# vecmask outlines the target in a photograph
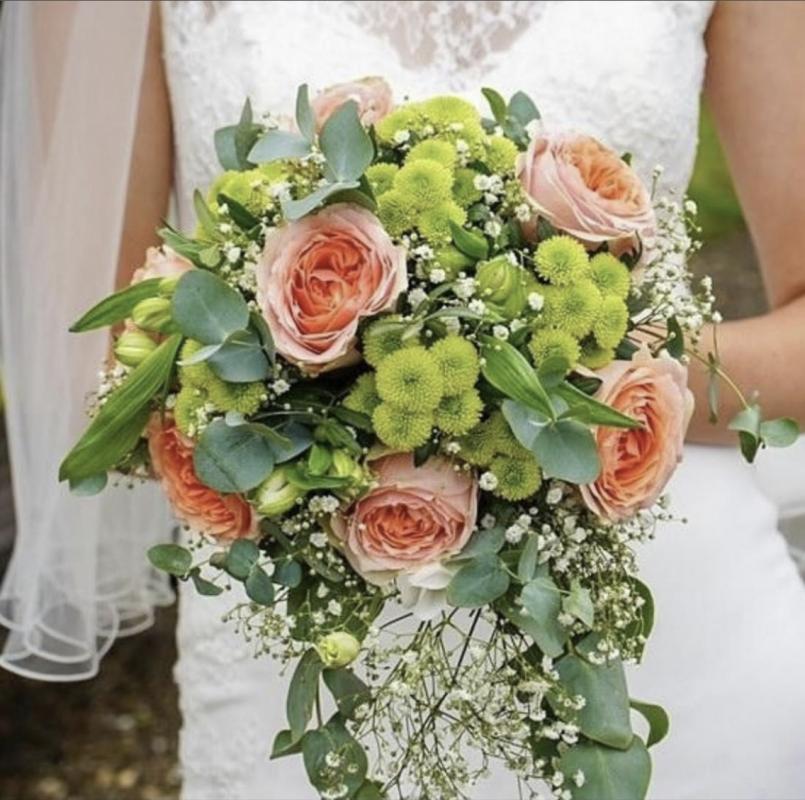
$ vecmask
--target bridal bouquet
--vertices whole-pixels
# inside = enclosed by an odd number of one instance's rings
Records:
[[[716,319],[709,283],[694,287],[684,264],[691,247],[691,204],[656,199],[622,156],[588,136],[544,131],[535,104],[520,91],[508,101],[487,88],[491,119],[457,96],[393,105],[385,82],[369,78],[310,98],[304,85],[298,92],[295,124],[253,115],[248,102],[238,124],[216,131],[215,144],[224,171],[194,204],[199,224],[191,236],[167,226],[129,287],[104,300],[74,324],[76,332],[115,325],[115,360],[104,372],[87,431],[62,464],[60,478],[85,495],[104,488],[108,471],[158,480],[191,535],[189,546],[168,543],[150,550],[151,563],[211,596],[242,583],[247,597],[229,615],[260,652],[289,665],[287,728],[276,733],[271,758],[301,753],[310,781],[323,798],[460,797],[498,760],[515,775],[522,795],[601,800],[645,797],[650,777],[649,747],[665,735],[669,722],[661,707],[629,697],[622,663],[639,660],[654,620],[651,593],[637,577],[633,544],[652,538],[657,521],[671,518],[662,491],[678,464],[692,407],[685,363],[704,358],[715,380],[724,376],[716,356],[698,352],[699,330]],[[763,445],[785,445],[797,434],[790,420],[762,421],[758,406],[749,401],[733,423],[748,459]],[[636,734],[631,711],[646,719]]]

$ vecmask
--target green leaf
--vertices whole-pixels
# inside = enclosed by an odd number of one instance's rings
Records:
[[[559,624],[558,617],[561,611],[561,595],[558,588],[552,579],[547,577],[536,577],[523,587],[520,597],[522,607],[528,614],[522,615],[533,624],[526,626],[519,622],[515,623],[532,637],[539,648],[547,655],[555,657],[562,653],[567,636],[565,629]]]
[[[201,577],[198,568],[191,571],[190,576],[197,592],[203,596],[215,596],[220,595],[223,591],[224,588]]]
[[[453,242],[458,249],[464,254],[475,261],[486,259],[489,253],[489,245],[487,240],[482,234],[468,230],[450,220],[450,228]]]
[[[286,468],[286,476],[289,482],[295,486],[306,491],[313,491],[319,489],[335,489],[347,486],[352,482],[352,478],[348,477],[328,476],[316,476],[312,475],[300,464],[294,464]]]
[[[288,422],[273,431],[281,436],[280,440],[275,439],[270,442],[276,464],[282,464],[295,458],[309,448],[313,442],[313,436],[310,429],[296,422]],[[266,426],[260,426],[261,431]]]
[[[576,484],[587,484],[595,480],[600,471],[600,461],[595,440],[590,430],[580,423],[569,419],[561,419],[544,427],[538,434],[532,450],[545,475]]]
[[[634,737],[628,750],[617,750],[593,743],[583,742],[574,746],[563,753],[560,760],[560,769],[569,779],[580,770],[586,778],[582,787],[573,787],[573,800],[643,800],[647,794],[651,773],[651,759],[643,743],[638,737]]]
[[[473,559],[481,555],[499,553],[505,542],[505,530],[501,527],[488,528],[490,529],[480,528],[474,532],[462,551],[453,558],[454,561]]]
[[[302,743],[304,764],[310,781],[314,787],[321,790],[333,785],[343,784],[346,788],[346,798],[353,798],[364,783],[368,766],[366,755],[359,743],[349,734],[340,715],[334,715],[323,728],[306,733]],[[336,753],[340,758],[340,766],[335,768],[328,766],[327,758],[330,753]]]
[[[200,191],[196,189],[193,194],[193,201],[194,207],[198,221],[201,227],[208,236],[214,236],[217,232],[217,222]]]
[[[483,348],[482,355],[484,359],[482,374],[491,385],[507,396],[553,419],[554,413],[549,396],[540,382],[535,371],[527,360],[518,350],[508,343],[488,336],[481,336]]]
[[[555,665],[563,685],[571,695],[581,695],[587,700],[578,717],[578,724],[582,733],[587,737],[602,744],[620,749],[628,748],[633,738],[629,710],[629,702],[623,665],[619,659],[601,665],[593,664],[576,655],[566,655]]]
[[[256,563],[252,565],[245,582],[245,588],[247,596],[253,601],[258,604],[266,606],[272,605],[274,601],[274,587],[271,579],[265,571],[260,565]]]
[[[366,780],[359,788],[355,796],[355,800],[386,800],[386,795],[383,794],[381,785],[373,781]]]
[[[790,418],[778,418],[761,422],[760,429],[760,435],[765,445],[773,447],[788,447],[794,444],[798,439],[800,431],[798,423],[794,420]]]
[[[539,552],[539,539],[537,535],[531,534],[527,538],[519,559],[517,569],[518,576],[521,582],[526,583],[533,579],[536,569]]]
[[[660,705],[630,699],[629,703],[632,709],[633,709],[642,715],[649,725],[649,734],[645,745],[649,748],[663,740],[667,736],[670,726],[670,721],[667,712]]]
[[[668,336],[665,343],[665,347],[670,355],[675,359],[679,359],[684,355],[685,349],[685,344],[684,335],[680,325],[676,317],[673,316],[667,320]]]
[[[572,580],[571,585],[570,594],[564,597],[562,602],[563,610],[567,613],[575,617],[589,627],[592,627],[594,622],[594,608],[589,589],[582,586],[578,580]]]
[[[226,194],[218,193],[217,200],[220,205],[226,205],[228,209],[229,215],[235,224],[245,232],[253,231],[260,223],[260,219],[254,215],[241,204]]]
[[[514,117],[524,128],[532,121],[540,118],[540,114],[537,107],[528,95],[521,91],[517,91],[510,99],[508,107],[508,112],[509,116]]]
[[[554,391],[569,405],[569,412],[574,419],[585,424],[624,428],[639,428],[643,425],[639,421],[621,413],[588,395],[578,387],[568,382],[559,385]]]
[[[303,577],[302,569],[299,563],[293,560],[285,559],[275,563],[275,570],[272,577],[275,582],[289,588],[293,588],[300,585]]]
[[[753,462],[761,443],[760,433],[761,419],[761,412],[758,404],[752,404],[738,412],[728,425],[729,430],[738,431],[741,450],[744,457],[749,463]]]
[[[184,335],[207,345],[224,342],[229,335],[246,328],[249,320],[249,310],[242,296],[216,275],[204,270],[191,270],[183,275],[177,285],[172,301],[172,313],[174,320]]]
[[[297,128],[309,143],[313,143],[316,131],[315,116],[309,100],[309,93],[307,84],[303,84],[298,87],[295,107]]]
[[[214,373],[224,380],[233,383],[245,383],[263,380],[270,375],[270,365],[259,337],[255,332],[249,329],[244,329],[230,334],[218,348],[207,357],[207,362]]]
[[[250,327],[256,332],[259,337],[267,357],[272,365],[276,362],[276,350],[272,335],[265,319],[262,314],[252,310],[250,313]]]
[[[626,629],[627,635],[632,639],[642,636],[646,638],[651,634],[654,624],[654,603],[652,594],[648,586],[637,578],[632,576],[630,579],[633,591],[644,601],[639,611],[639,618]]]
[[[81,479],[69,481],[69,488],[72,494],[79,496],[94,496],[101,492],[106,487],[108,480],[107,472],[102,472]]]
[[[495,90],[491,88],[482,88],[482,93],[489,105],[493,116],[495,120],[498,124],[502,124],[505,120],[507,115],[507,109],[506,102],[502,96]]]
[[[196,475],[205,485],[224,493],[242,493],[254,488],[262,482],[272,471],[275,463],[273,447],[268,440],[250,425],[230,426],[222,419],[216,419],[204,430],[194,449],[193,459]]]
[[[311,716],[318,689],[319,677],[323,668],[323,664],[315,650],[311,648],[300,658],[289,685],[286,706],[286,712],[291,732],[291,741],[294,743],[300,740],[304,733],[308,722]]]
[[[285,729],[278,732],[274,740],[270,756],[270,760],[301,753],[302,749],[301,740],[294,741],[290,730]]]
[[[319,140],[321,150],[326,159],[327,166],[337,181],[357,181],[372,162],[374,155],[374,144],[361,123],[358,113],[358,104],[354,101],[349,101],[340,107],[327,119],[320,133]]]
[[[130,316],[134,308],[141,300],[157,296],[159,292],[160,278],[151,278],[131,285],[107,297],[88,311],[69,328],[70,332],[79,333],[115,324],[124,320]]]
[[[224,565],[227,572],[236,579],[243,581],[247,579],[260,556],[260,552],[257,546],[253,541],[245,539],[239,539],[234,542],[226,553],[226,559]]]
[[[325,669],[322,674],[324,682],[336,702],[339,712],[347,718],[351,718],[357,707],[371,699],[369,687],[348,668],[340,668],[336,669]]]
[[[371,419],[368,415],[347,408],[343,406],[336,406],[331,409],[332,414],[343,422],[360,430],[370,432],[374,431]]]
[[[533,450],[537,438],[544,428],[550,421],[546,416],[518,402],[511,400],[504,400],[501,406],[502,413],[516,439],[527,449]]]
[[[271,162],[279,160],[304,158],[311,153],[311,144],[305,137],[293,132],[278,130],[272,130],[267,133],[254,144],[248,155],[249,161],[257,164]]]
[[[326,184],[303,198],[296,200],[289,200],[282,203],[283,214],[288,221],[295,221],[305,216],[320,206],[331,196],[346,189],[352,189],[359,185],[357,181],[337,182]]]
[[[461,567],[451,580],[447,588],[447,601],[451,606],[467,608],[478,608],[489,604],[504,594],[508,589],[510,582],[509,576],[501,560],[495,554],[484,554],[467,564]]]
[[[562,383],[571,366],[567,359],[561,356],[550,356],[540,363],[537,370],[537,374],[543,386],[547,389],[553,389]]]
[[[181,578],[186,575],[192,566],[192,556],[189,550],[176,544],[162,544],[151,547],[147,552],[148,559],[155,568]]]
[[[166,339],[149,357],[133,370],[120,387],[110,395],[80,439],[60,465],[59,479],[76,481],[88,478],[112,468],[135,447],[151,414],[151,403],[155,395],[164,388],[172,372],[181,337],[177,334]]]
[[[247,98],[242,111],[239,123],[216,130],[214,136],[215,149],[222,167],[227,170],[246,170],[252,166],[248,159],[249,152],[263,129],[260,125],[254,123],[250,100]]]

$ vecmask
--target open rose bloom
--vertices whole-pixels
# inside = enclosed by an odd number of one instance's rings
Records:
[[[319,131],[329,117],[346,102],[353,101],[357,103],[359,117],[364,125],[372,125],[378,122],[392,110],[393,106],[392,90],[386,81],[378,77],[367,77],[362,79],[335,85],[323,90],[312,99],[312,107]]]

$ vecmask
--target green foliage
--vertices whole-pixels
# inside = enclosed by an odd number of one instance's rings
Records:
[[[638,737],[634,737],[629,748],[625,750],[614,749],[595,743],[583,741],[564,752],[560,759],[560,770],[570,778],[579,770],[585,775],[584,785],[573,789],[573,800],[642,800],[646,797],[651,773],[651,760],[644,744]]]
[[[232,334],[245,328],[249,320],[249,311],[245,301],[239,293],[212,273],[202,270],[191,270],[183,275],[177,286],[172,299],[172,315],[182,334],[206,345],[216,345],[222,343]]]
[[[189,550],[176,544],[161,544],[149,548],[147,555],[150,563],[157,569],[178,577],[183,577],[188,573],[192,565],[192,556]]]
[[[141,281],[131,285],[107,297],[88,311],[69,328],[70,332],[77,333],[84,332],[112,325],[121,322],[130,316],[135,306],[144,299],[155,297],[159,294],[161,278],[154,278]]]
[[[291,733],[291,739],[294,743],[301,740],[311,716],[319,687],[319,678],[324,666],[315,650],[310,648],[300,659],[293,674],[289,686],[286,704],[286,711]]]
[[[238,124],[222,128],[215,131],[214,138],[216,153],[222,166],[226,170],[244,170],[250,168],[249,154],[263,128],[253,122],[253,115],[250,101],[246,99]]]
[[[533,638],[538,647],[547,655],[555,658],[563,652],[567,634],[559,622],[558,617],[561,610],[561,595],[558,588],[552,579],[547,577],[536,577],[523,586],[520,596],[522,610],[515,621],[522,630]]]
[[[451,606],[466,608],[480,608],[493,602],[506,593],[511,581],[502,561],[495,554],[488,553],[480,555],[460,568],[452,578],[447,589],[447,601]]]
[[[631,708],[641,714],[649,725],[649,734],[646,741],[646,746],[649,748],[663,740],[668,734],[670,727],[670,722],[668,714],[662,707],[658,705],[630,699],[629,703]]]

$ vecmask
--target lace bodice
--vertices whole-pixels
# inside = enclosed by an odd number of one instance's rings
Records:
[[[194,188],[206,186],[218,168],[212,141],[213,130],[236,120],[247,94],[257,110],[290,114],[297,85],[307,81],[313,90],[363,75],[382,75],[392,84],[399,99],[450,91],[481,103],[480,86],[490,85],[507,95],[520,88],[533,96],[548,128],[575,128],[596,135],[617,150],[633,152],[637,169],[647,176],[656,164],[663,164],[665,185],[681,189],[687,184],[695,151],[699,96],[706,54],[702,37],[713,3],[679,0],[652,2],[576,2],[543,0],[389,1],[194,2],[163,2],[165,56],[172,99],[178,167],[177,184],[181,224],[192,225],[190,197]]]
[[[397,98],[419,97],[450,91],[481,103],[480,87],[489,85],[508,95],[521,88],[535,99],[548,129],[573,128],[594,134],[620,152],[632,151],[636,168],[647,176],[656,164],[663,164],[665,185],[679,189],[686,187],[695,154],[699,96],[705,60],[703,35],[712,2],[586,2],[509,0],[456,2],[163,2],[165,56],[172,103],[177,160],[177,198],[181,226],[193,226],[192,189],[205,187],[219,169],[213,146],[213,130],[236,120],[247,95],[257,110],[291,115],[297,85],[307,81],[313,90],[364,75],[382,75],[393,87]],[[181,657],[178,667],[185,723],[182,752],[188,798],[196,788],[206,797],[246,797],[245,780],[266,755],[267,721],[259,703],[235,711],[233,697],[266,691],[241,639],[221,626],[217,615],[232,605],[231,595],[218,604],[184,595],[179,634]],[[292,767],[283,762],[280,796],[291,797]],[[211,742],[227,757],[209,760]],[[283,727],[281,707],[276,709],[276,729]],[[219,735],[234,723],[238,736]]]

